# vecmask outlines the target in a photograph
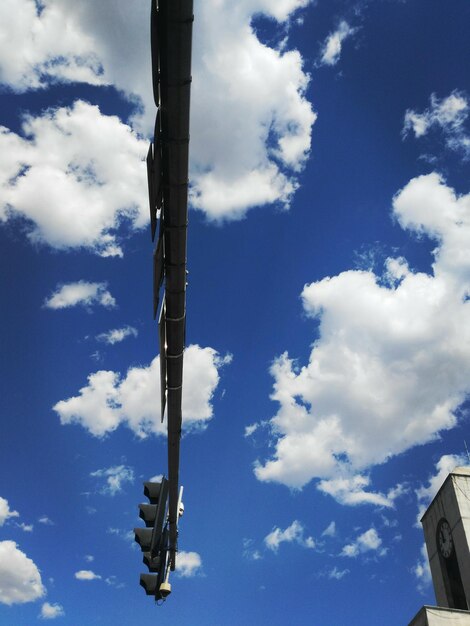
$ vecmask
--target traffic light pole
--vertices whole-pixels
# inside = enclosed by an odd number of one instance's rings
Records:
[[[160,307],[159,325],[161,399],[161,419],[167,414],[168,480],[164,483],[169,499],[165,503],[166,515],[157,550],[155,525],[150,552],[150,565],[159,567],[158,591],[154,589],[158,581],[148,579],[148,575],[143,575],[147,593],[153,589],[156,597],[168,582],[169,571],[175,569],[178,546],[178,521],[182,504],[182,492],[179,488],[179,469],[182,416],[183,363],[186,323],[186,280],[188,201],[189,136],[193,0],[151,0],[151,41],[153,93],[157,110],[153,143],[148,147],[147,166],[152,242],[155,238],[158,223],[158,238],[153,257],[154,277],[153,313],[156,318],[160,302],[160,290],[164,284],[164,293]],[[140,542],[137,535],[149,535],[136,532],[136,540]]]

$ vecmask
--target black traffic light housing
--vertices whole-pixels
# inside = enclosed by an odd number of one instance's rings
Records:
[[[143,552],[143,562],[152,574],[141,574],[140,583],[148,595],[154,596],[156,600],[163,599],[170,593],[171,588],[166,579],[168,564],[168,541],[167,518],[168,488],[168,480],[163,476],[160,482],[144,482],[144,495],[149,499],[149,504],[139,504],[139,516],[145,522],[146,528],[134,528],[135,539]]]

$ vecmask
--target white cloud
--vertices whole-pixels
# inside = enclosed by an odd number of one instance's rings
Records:
[[[263,558],[259,550],[253,547],[253,540],[248,538],[243,538],[243,555],[246,559],[255,561],[260,560]]]
[[[328,578],[331,579],[336,580],[340,580],[350,572],[348,569],[340,570],[335,566],[333,569],[328,572]]]
[[[134,482],[134,472],[132,468],[122,465],[101,469],[89,474],[93,477],[104,478],[106,482],[105,486],[101,489],[101,493],[113,496],[121,491],[123,483],[130,482],[130,483]]]
[[[107,532],[109,534],[114,535],[127,542],[134,548],[136,546],[135,541],[135,533],[131,530],[123,530],[118,528],[112,527],[108,527]]]
[[[53,619],[64,616],[65,614],[63,607],[59,603],[52,604],[46,601],[41,608],[41,612],[39,616],[42,619]]]
[[[18,523],[20,524],[15,524],[25,532],[32,532],[34,528],[33,524],[32,524]]]
[[[384,527],[390,528],[394,528],[398,526],[398,520],[396,519],[390,519],[386,517],[386,516],[382,514],[381,517],[382,522]]]
[[[45,111],[41,117],[24,116],[22,137],[0,126],[0,222],[20,216],[28,220],[29,227],[28,236],[31,241],[46,244],[57,249],[84,248],[103,256],[123,256],[116,230],[124,221],[129,232],[140,229],[148,223],[148,205],[144,157],[147,149],[147,142],[137,138],[131,129],[116,117],[102,115],[98,107],[79,100],[71,107]]]
[[[74,574],[75,578],[79,580],[88,581],[100,579],[102,578],[101,576],[94,573],[93,571],[89,570],[82,570],[78,571]]]
[[[341,553],[342,556],[354,558],[361,554],[371,551],[375,552],[379,551],[379,556],[383,556],[386,552],[386,549],[381,549],[382,541],[375,528],[371,528],[357,537],[356,540],[351,543],[344,546]]]
[[[420,527],[420,521],[427,508],[437,493],[447,477],[449,473],[453,471],[458,466],[463,466],[468,464],[468,460],[462,455],[455,455],[450,454],[441,456],[435,467],[436,471],[435,474],[430,476],[428,480],[427,486],[422,485],[416,490],[416,494],[418,502],[418,507],[417,526]]]
[[[44,525],[54,525],[54,523],[51,519],[46,516],[43,516],[38,519],[38,522]]]
[[[180,577],[191,577],[195,576],[201,572],[202,562],[201,558],[199,554],[195,552],[191,552],[179,551],[176,558],[176,571]]]
[[[121,342],[128,337],[131,336],[137,337],[138,333],[136,328],[130,326],[126,326],[121,328],[116,329],[112,329],[106,332],[97,335],[96,340],[112,345]]]
[[[92,555],[85,555],[84,560],[85,558],[85,561],[89,562],[93,562],[94,560],[94,556]]]
[[[19,512],[12,510],[10,510],[8,501],[4,498],[0,496],[0,526],[3,526],[6,521],[10,518],[15,517],[19,517]]]
[[[443,132],[447,147],[453,150],[462,151],[466,157],[470,157],[470,136],[466,134],[464,124],[468,117],[470,109],[469,101],[464,93],[455,90],[448,96],[440,100],[432,93],[430,107],[419,113],[409,108],[405,114],[403,132],[404,137],[412,131],[416,138],[426,135],[432,127],[437,127]]]
[[[343,20],[340,23],[336,31],[329,34],[323,46],[319,65],[327,65],[331,66],[336,64],[339,61],[342,49],[342,45],[345,39],[353,35],[357,30],[356,28],[352,28],[347,22]]]
[[[257,423],[253,424],[252,424],[245,427],[244,436],[245,438],[249,437],[254,434],[255,431],[259,428],[259,424],[255,424]]]
[[[92,434],[99,437],[113,431],[123,422],[138,436],[143,438],[151,434],[166,434],[166,424],[161,424],[160,413],[160,370],[158,355],[148,367],[131,367],[124,378],[114,371],[98,371],[88,376],[88,385],[79,390],[79,395],[59,402],[53,407],[60,417],[62,424],[80,423]],[[202,348],[196,345],[191,345],[185,350],[183,371],[184,379],[182,406],[183,420],[185,428],[196,427],[203,427],[213,414],[211,399],[219,381],[219,369],[226,361],[212,348]]]
[[[241,218],[249,208],[267,203],[278,202],[287,206],[297,186],[296,175],[302,167],[310,148],[311,129],[316,117],[305,95],[309,78],[303,69],[301,56],[297,50],[275,49],[259,40],[251,24],[254,16],[263,13],[283,25],[298,9],[308,5],[310,0],[285,0],[273,3],[266,0],[246,0],[234,4],[210,0],[198,5],[194,28],[191,137],[193,204],[210,218],[216,220]],[[141,3],[129,3],[125,0],[102,0],[98,3],[73,0],[48,0],[42,13],[38,15],[33,0],[5,0],[0,11],[0,79],[14,89],[21,91],[60,81],[84,81],[93,84],[113,84],[143,106],[143,118],[134,117],[135,126],[148,132],[152,129],[155,109],[151,93],[149,37],[141,34],[148,33],[149,21],[148,7]]]
[[[405,133],[413,130],[415,137],[420,137],[427,133],[431,126],[436,125],[449,130],[459,130],[464,122],[468,115],[469,105],[465,95],[455,90],[451,95],[441,100],[438,99],[435,94],[431,94],[431,106],[420,114],[412,110],[407,110],[405,115],[404,130]]]
[[[227,4],[212,0],[200,5],[195,26],[192,95],[192,130],[191,139],[193,187],[192,202],[195,207],[205,212],[209,219],[217,220],[242,218],[250,207],[276,202],[287,206],[298,184],[295,175],[301,169],[310,150],[311,129],[316,117],[304,95],[310,77],[303,71],[301,54],[294,50],[276,50],[260,42],[251,26],[251,20],[256,13],[264,13],[280,21],[285,21],[294,10],[308,3],[300,0],[282,4],[256,0]]]
[[[333,537],[336,536],[336,525],[335,521],[332,521],[322,533],[322,537],[323,536]]]
[[[418,589],[422,591],[428,586],[429,586],[432,580],[431,572],[428,559],[427,549],[425,544],[423,543],[421,550],[421,555],[412,570],[414,574],[418,580]]]
[[[117,589],[125,588],[125,584],[119,581],[116,577],[117,576],[110,576],[106,578],[105,579],[105,583],[109,585],[109,586],[113,586]]]
[[[71,15],[67,18],[65,2],[42,2],[44,9],[40,15],[35,0],[2,0],[0,11],[1,36],[0,41],[0,56],[2,60],[0,67],[0,79],[18,92],[46,86],[59,80],[64,81],[80,80],[95,84],[103,83],[99,59],[91,52],[96,44],[92,36],[79,27]]]
[[[370,478],[367,476],[356,474],[357,475],[336,478],[325,480],[321,480],[318,485],[318,489],[334,497],[339,503],[353,506],[363,504],[370,504],[382,507],[393,508],[395,499],[404,493],[404,489],[402,485],[398,485],[384,494],[376,492],[367,491],[363,488],[370,486]]]
[[[294,520],[291,525],[282,531],[279,527],[275,527],[264,539],[265,545],[272,551],[277,552],[281,543],[285,542],[290,543],[294,542],[306,548],[315,548],[315,543],[312,537],[304,537],[304,527],[298,520]]]
[[[256,464],[255,473],[260,480],[279,482],[298,489],[317,477],[343,504],[361,500],[384,505],[399,494],[394,489],[386,495],[367,495],[360,483],[351,493],[338,487],[337,478],[364,481],[365,470],[413,447],[436,439],[441,431],[453,428],[457,422],[457,410],[470,391],[470,305],[467,299],[470,292],[470,194],[459,196],[435,173],[412,179],[393,199],[393,214],[402,228],[435,240],[434,262],[429,273],[412,271],[403,261],[388,262],[383,277],[368,271],[350,270],[305,286],[302,295],[305,314],[319,322],[319,335],[314,343],[308,365],[299,367],[285,354],[275,360],[271,369],[274,380],[272,399],[279,403],[279,410],[270,423],[275,445],[273,458]]]
[[[42,583],[40,573],[34,562],[18,549],[17,544],[13,541],[5,540],[7,541],[0,541],[0,602],[7,605],[20,604],[34,601],[43,596],[46,591]]]
[[[87,308],[93,305],[99,305],[108,308],[112,308],[116,306],[116,302],[114,298],[107,289],[107,283],[92,283],[81,280],[77,282],[59,285],[51,296],[44,301],[44,307],[52,309],[62,309],[80,305]]]

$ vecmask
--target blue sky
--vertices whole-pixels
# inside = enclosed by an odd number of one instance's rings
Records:
[[[289,0],[195,1],[191,127],[191,203],[188,237],[187,347],[185,358],[181,479],[185,492],[177,572],[172,577],[173,593],[163,607],[156,607],[140,588],[141,554],[132,541],[143,481],[166,472],[166,442],[159,415],[158,338],[152,315],[152,258],[144,161],[155,114],[151,91],[148,1],[3,0],[0,9],[0,214],[2,321],[1,327],[0,624],[24,626],[51,619],[63,624],[131,625],[149,620],[184,625],[316,624],[326,626],[408,623],[423,604],[434,604],[418,518],[451,468],[467,463],[464,440],[470,445],[467,396],[470,390],[470,199],[467,176],[470,156],[469,7],[465,0],[371,0],[367,2]]]

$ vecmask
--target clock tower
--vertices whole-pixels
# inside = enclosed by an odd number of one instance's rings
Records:
[[[447,625],[470,626],[470,467],[458,467],[449,474],[421,519],[424,533],[436,599],[438,607],[423,607],[408,626],[436,626]]]

